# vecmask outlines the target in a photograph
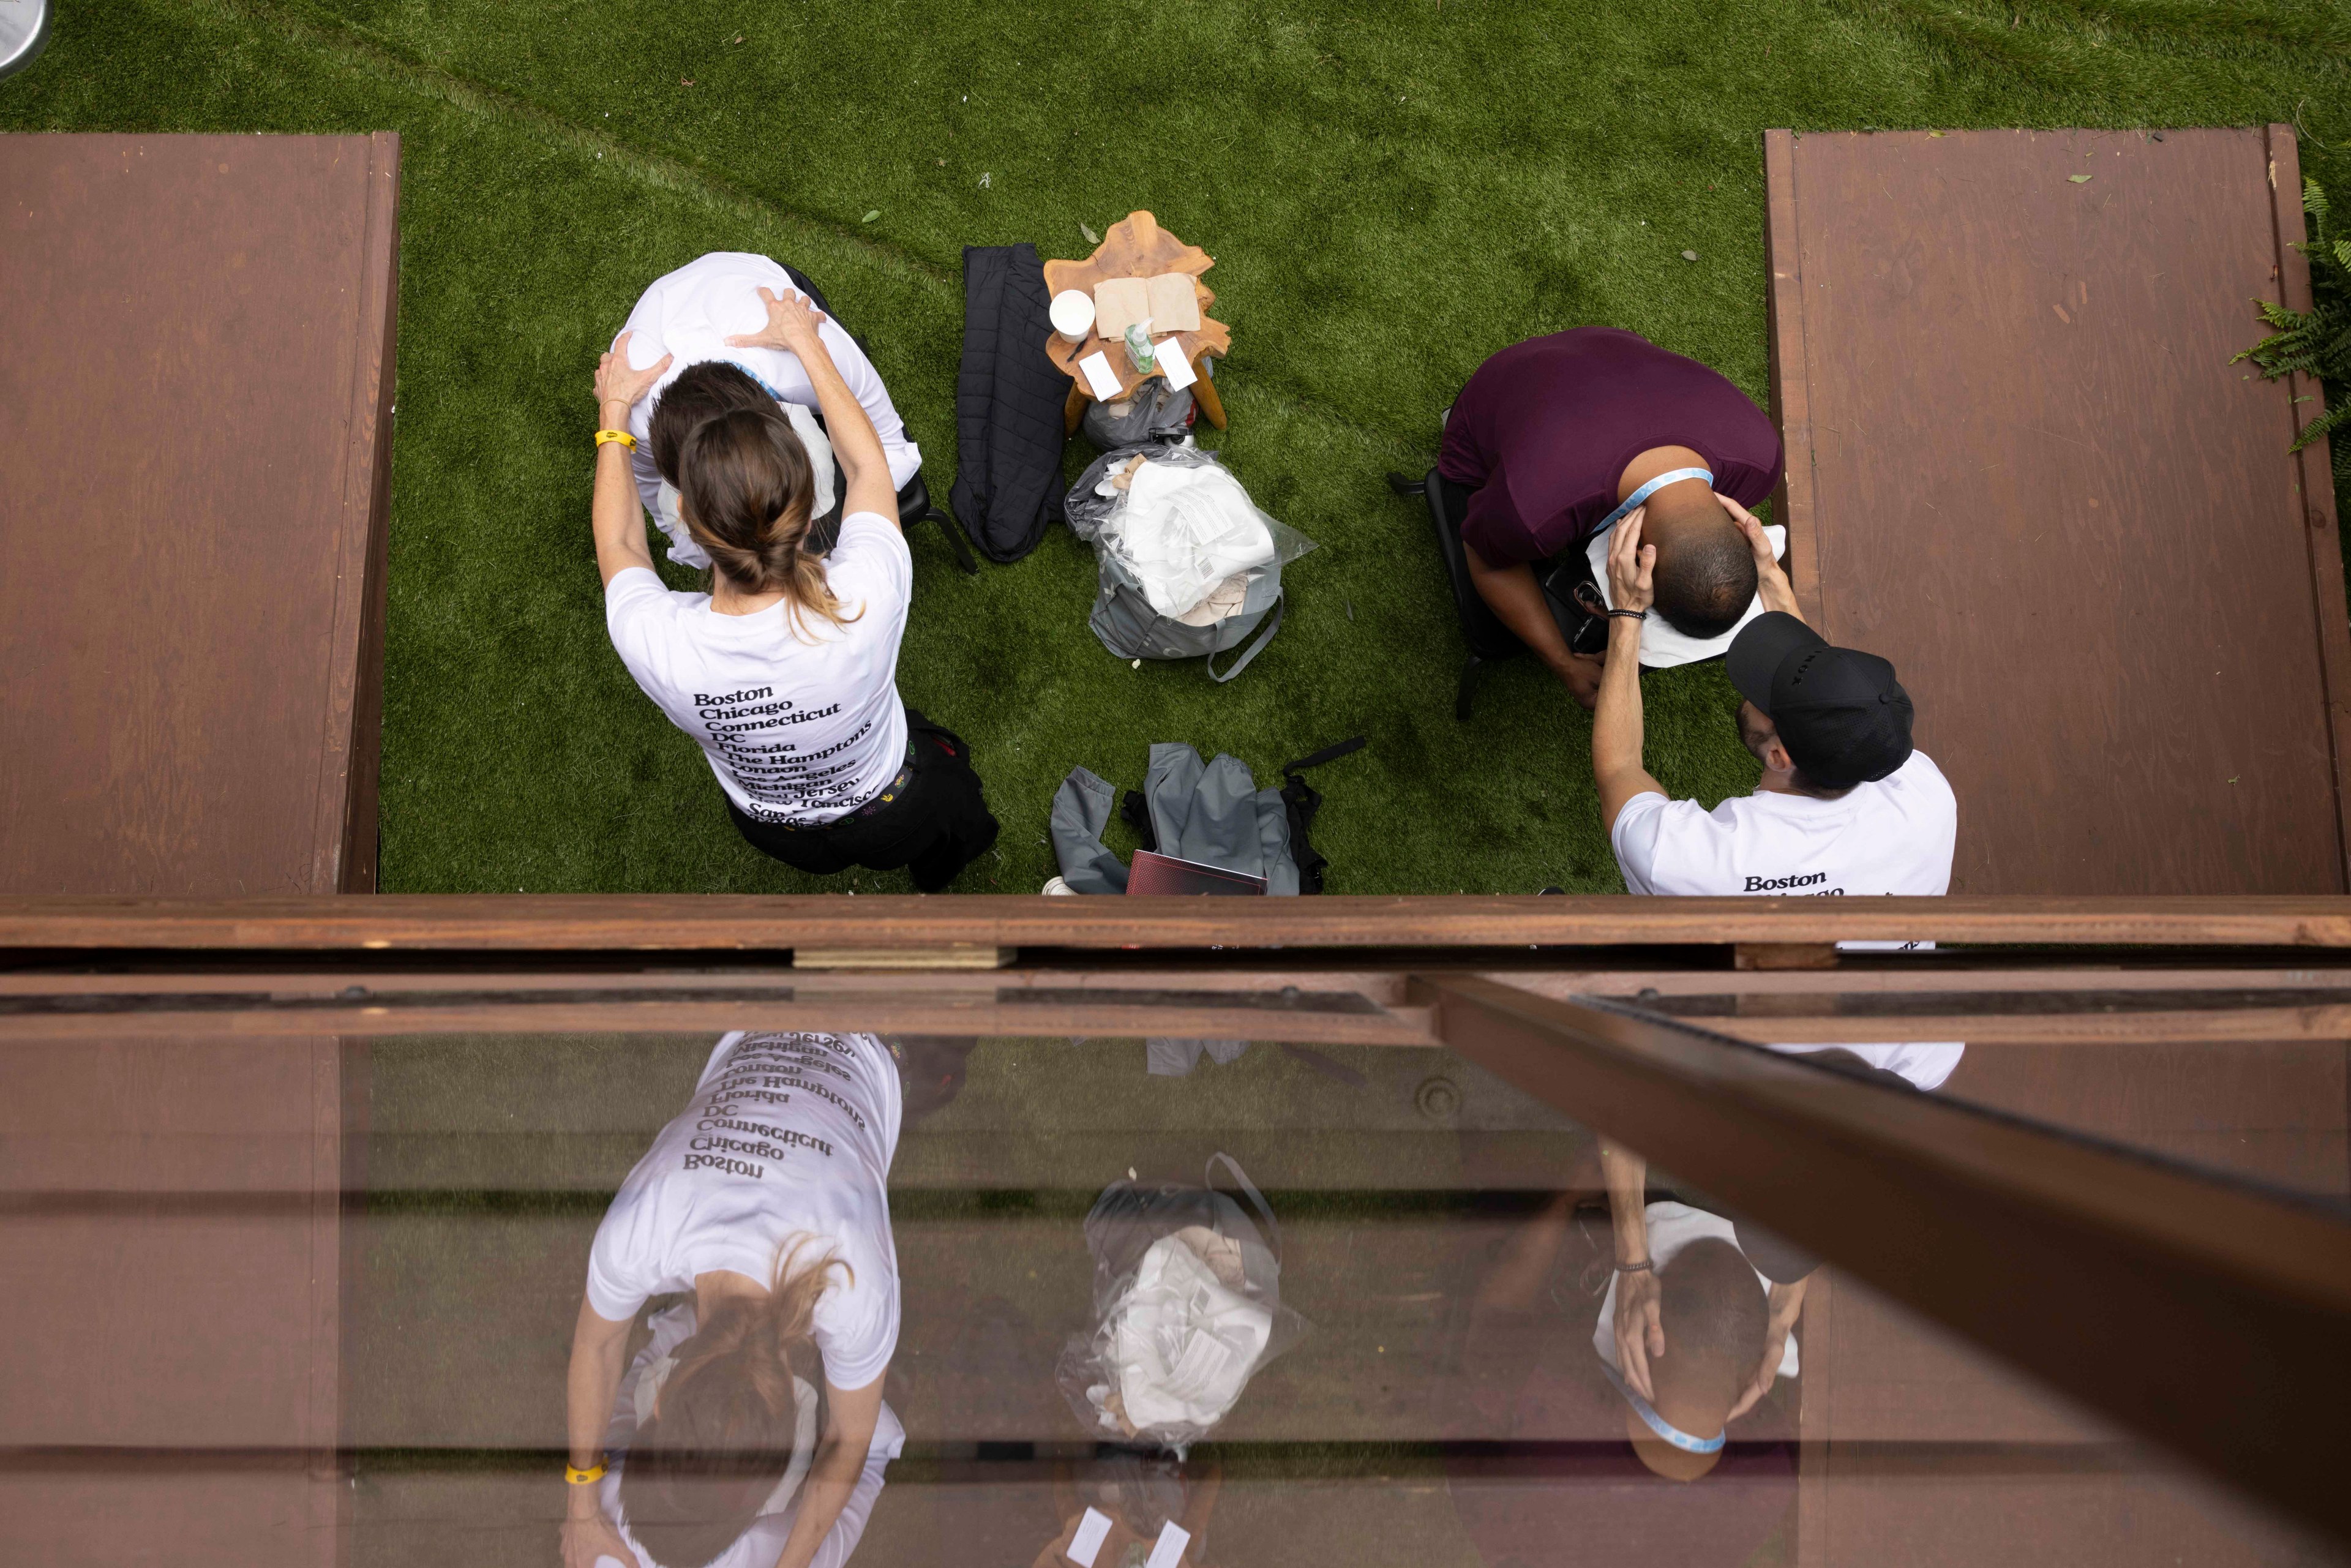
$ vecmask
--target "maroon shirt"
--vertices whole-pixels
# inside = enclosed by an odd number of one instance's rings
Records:
[[[1751,507],[1768,498],[1782,474],[1782,443],[1768,416],[1724,376],[1697,361],[1658,348],[1631,331],[1594,325],[1531,340],[1496,352],[1472,375],[1447,418],[1437,465],[1444,476],[1475,491],[1468,503],[1461,537],[1490,565],[1548,559],[1587,538],[1616,506],[1623,471],[1639,453],[1666,444],[1687,447],[1705,456],[1717,491]]]

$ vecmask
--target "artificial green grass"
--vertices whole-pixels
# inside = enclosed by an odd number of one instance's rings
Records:
[[[382,766],[382,884],[387,891],[905,889],[904,873],[806,879],[740,842],[697,750],[638,694],[606,642],[588,526],[591,364],[647,280],[709,249],[764,250],[807,271],[872,347],[942,497],[951,483],[962,246],[1029,240],[1053,256],[1138,206],[1206,249],[1235,352],[1218,376],[1233,428],[1216,444],[1260,504],[1323,547],[1288,571],[1289,623],[1242,678],[1213,686],[1196,663],[1128,668],[1091,637],[1092,556],[1059,528],[1024,562],[962,578],[935,530],[915,533],[916,597],[899,674],[905,698],[970,738],[1005,836],[956,890],[1031,892],[1054,870],[1043,831],[1052,789],[1072,765],[1137,784],[1153,740],[1234,752],[1269,782],[1280,761],[1360,731],[1371,748],[1319,774],[1332,892],[1617,890],[1588,771],[1588,718],[1529,660],[1494,671],[1467,727],[1450,713],[1461,648],[1420,504],[1391,498],[1380,475],[1428,465],[1442,409],[1481,358],[1509,341],[1590,321],[1631,327],[1766,395],[1761,129],[2298,122],[2322,179],[2351,131],[2350,11],[2340,0],[1684,0],[1612,7],[1458,0],[1319,7],[1289,0],[1081,0],[1035,8],[910,0],[115,0],[63,5],[48,54],[0,90],[0,127],[14,130],[397,131],[403,135],[398,405]],[[1711,800],[1752,784],[1716,667],[1648,679],[1649,765],[1669,789]]]

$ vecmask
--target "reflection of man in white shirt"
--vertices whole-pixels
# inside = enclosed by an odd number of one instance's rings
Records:
[[[1948,891],[1956,838],[1957,799],[1937,766],[1911,745],[1912,704],[1884,658],[1829,644],[1802,622],[1785,575],[1754,517],[1729,503],[1755,553],[1764,614],[1749,622],[1729,646],[1726,673],[1745,698],[1738,713],[1740,736],[1763,768],[1755,793],[1726,800],[1710,813],[1692,800],[1672,801],[1645,767],[1637,651],[1642,614],[1650,602],[1654,548],[1641,545],[1638,511],[1620,524],[1607,560],[1614,602],[1611,641],[1625,644],[1626,657],[1610,660],[1599,697],[1592,737],[1602,815],[1629,891],[1641,894],[1795,895],[1942,894]]]

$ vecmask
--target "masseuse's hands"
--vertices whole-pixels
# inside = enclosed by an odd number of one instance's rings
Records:
[[[600,359],[595,379],[595,390],[600,411],[618,402],[624,410],[634,406],[658,381],[673,361],[674,355],[664,354],[660,361],[641,371],[631,368],[627,348],[633,332],[624,331]]]
[[[1614,1328],[1620,1372],[1627,1385],[1646,1399],[1655,1399],[1648,1362],[1667,1354],[1661,1322],[1661,1290],[1655,1269],[1617,1274]]]
[[[780,294],[763,286],[758,292],[767,306],[768,324],[758,332],[731,336],[725,340],[731,346],[778,349],[801,355],[822,348],[818,329],[828,319],[799,294],[788,292]]]
[[[611,1521],[598,1510],[583,1516],[576,1508],[567,1517],[561,1528],[561,1547],[564,1568],[594,1568],[600,1557],[610,1557],[623,1564],[633,1564],[637,1559]],[[590,1485],[571,1489],[593,1498],[598,1489]]]
[[[1769,1291],[1769,1312],[1765,1346],[1756,1372],[1745,1392],[1729,1411],[1725,1420],[1737,1418],[1754,1406],[1772,1388],[1792,1330],[1801,1312],[1807,1281],[1801,1281],[1789,1284],[1773,1283]]]
[[[1759,595],[1765,611],[1789,613],[1802,619],[1787,575],[1773,553],[1772,544],[1759,520],[1738,502],[1716,491],[1716,497],[1745,537],[1754,559],[1758,575]]]
[[[1656,546],[1644,544],[1641,538],[1646,510],[1645,507],[1635,509],[1616,527],[1610,543],[1607,564],[1611,599],[1614,609],[1646,612],[1654,602],[1653,573],[1656,554]]]
[[[1726,1416],[1726,1423],[1745,1415],[1771,1390],[1776,1379],[1780,1364],[1783,1357],[1792,1325],[1775,1321],[1768,1331],[1764,1353],[1748,1386]]]

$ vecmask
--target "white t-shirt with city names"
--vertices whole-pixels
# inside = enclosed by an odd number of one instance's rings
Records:
[[[1661,1273],[1682,1249],[1701,1239],[1718,1239],[1737,1246],[1735,1226],[1727,1218],[1673,1201],[1650,1202],[1644,1210],[1650,1260]],[[1612,1273],[1593,1338],[1594,1350],[1611,1369],[1622,1372],[1614,1334],[1618,1281],[1622,1276]],[[1792,1378],[1799,1375],[1799,1350],[1796,1335],[1791,1333],[1775,1375]],[[1758,1282],[1768,1301],[1771,1282],[1758,1270]],[[1667,1351],[1671,1352],[1670,1329]]]
[[[813,1331],[828,1383],[843,1390],[863,1388],[883,1375],[895,1349],[900,1314],[899,1284],[885,1186],[901,1120],[902,1091],[889,1050],[871,1034],[735,1033],[719,1040],[685,1111],[665,1126],[625,1180],[593,1239],[587,1276],[588,1304],[607,1321],[629,1322],[653,1294],[692,1291],[696,1275],[724,1270],[771,1281],[782,1251],[802,1236],[815,1239],[802,1263],[827,1249],[847,1267],[816,1305]]]
[[[824,564],[829,587],[852,620],[839,627],[783,602],[747,615],[719,614],[705,593],[669,591],[652,570],[632,567],[615,575],[606,588],[607,624],[612,644],[641,689],[701,747],[724,791],[738,809],[756,820],[798,826],[820,826],[872,800],[905,764],[908,721],[893,678],[911,596],[912,559],[898,526],[877,514],[862,512],[845,517],[837,546]]]
[[[1625,803],[1612,830],[1612,844],[1629,892],[1662,895],[1940,895],[1948,892],[1956,841],[1957,802],[1946,778],[1925,753],[1915,750],[1904,765],[1883,780],[1858,785],[1836,800],[1767,791],[1726,799],[1709,813],[1693,800],[1671,800],[1652,790]]]
[[[1726,799],[1710,813],[1691,800],[1671,801],[1657,792],[1645,792],[1625,805],[1612,832],[1612,843],[1629,892],[1662,895],[1941,895],[1948,893],[1956,841],[1957,801],[1946,778],[1925,753],[1915,750],[1903,766],[1883,780],[1859,785],[1835,800],[1768,791]],[[1773,1043],[1771,1049],[1794,1053],[1843,1048],[1929,1091],[1945,1082],[1964,1052],[1962,1041],[1863,1043]],[[1933,943],[1850,940],[1837,944],[1844,950],[1932,948]]]

